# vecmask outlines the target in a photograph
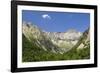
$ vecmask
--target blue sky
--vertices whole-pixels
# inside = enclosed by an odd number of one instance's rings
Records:
[[[74,29],[78,31],[83,32],[90,26],[90,14],[88,13],[82,13],[68,12],[57,12],[43,11],[39,11],[27,10],[23,10],[22,13],[22,21],[29,22],[30,22],[35,25],[36,25],[40,28],[46,31],[51,32],[65,32],[70,29]]]

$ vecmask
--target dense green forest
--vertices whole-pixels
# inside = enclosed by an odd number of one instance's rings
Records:
[[[22,45],[23,43],[22,56],[22,61],[25,62],[41,61],[49,61],[64,60],[74,60],[85,59],[89,59],[90,57],[90,47],[85,47],[87,48],[77,50],[77,48],[74,48],[67,52],[62,54],[58,53],[54,53],[49,51],[45,51],[41,48],[40,48],[31,42],[27,39],[26,40],[25,36],[23,36],[23,40],[21,41],[23,41]]]

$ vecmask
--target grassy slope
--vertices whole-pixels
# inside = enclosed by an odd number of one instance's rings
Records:
[[[23,49],[22,54],[22,58],[23,62],[27,62],[38,61],[48,61],[63,60],[74,60],[78,59],[76,60],[81,59],[89,59],[90,57],[90,48],[89,47],[87,48],[83,48],[85,49],[79,50],[73,49],[66,53],[62,54],[56,53],[58,54],[53,53],[49,51],[48,53],[48,51],[44,51],[44,50],[36,46],[35,45],[34,43],[30,42],[26,39],[24,35],[23,36],[23,47],[22,51]]]

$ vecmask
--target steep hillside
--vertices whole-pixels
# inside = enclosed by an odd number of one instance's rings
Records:
[[[72,48],[75,48],[79,49],[86,48],[90,48],[90,34],[89,27],[83,34],[80,38],[76,45]]]
[[[45,35],[43,33],[37,26],[30,24],[24,24],[23,27],[23,35],[32,43],[34,43],[32,44],[44,50],[45,51],[52,51],[54,53],[62,53],[62,50],[60,49],[59,48],[57,45],[53,44],[50,38],[49,38]]]

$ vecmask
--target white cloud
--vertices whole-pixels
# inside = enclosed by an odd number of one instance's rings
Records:
[[[42,18],[47,19],[51,19],[51,18],[48,14],[44,14],[43,13]]]

